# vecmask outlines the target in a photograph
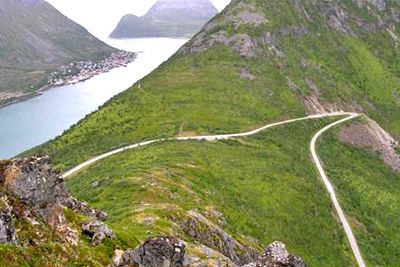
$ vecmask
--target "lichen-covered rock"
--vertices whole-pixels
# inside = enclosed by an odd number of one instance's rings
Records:
[[[6,198],[1,198],[0,201],[0,244],[9,244],[18,245],[19,243],[19,239],[18,239],[16,231],[13,224],[12,215],[12,208],[7,202]]]
[[[68,198],[70,199],[66,199],[63,203],[64,206],[84,216],[94,218],[92,219],[104,221],[108,219],[108,214],[102,211],[94,209],[89,207],[87,203],[83,202],[80,201],[72,197]]]
[[[83,233],[88,235],[92,238],[91,243],[95,246],[99,244],[106,238],[115,238],[115,234],[114,233],[107,225],[102,222],[96,220],[92,220],[94,221],[87,222],[82,225],[82,227]]]
[[[35,157],[24,159],[20,159],[10,162],[8,166],[3,167],[3,171],[0,175],[3,179],[3,185],[7,191],[14,195],[21,202],[35,208],[41,209],[51,203],[63,203],[69,196],[64,184],[64,181],[59,172],[55,171],[51,166],[51,162],[49,156],[44,156],[40,157]]]
[[[17,219],[26,220],[32,224],[36,225],[45,222],[56,233],[66,241],[73,245],[78,245],[78,232],[68,226],[64,213],[64,209],[68,208],[76,212],[95,219],[105,220],[108,216],[103,212],[92,209],[83,203],[71,197],[65,186],[65,181],[58,171],[54,170],[51,165],[51,159],[47,156],[38,156],[34,157],[9,161],[0,161],[0,188],[4,193],[12,199],[11,204],[14,208]],[[112,231],[103,224],[99,223],[98,230],[93,235],[93,243],[97,244],[107,237],[113,236]]]
[[[301,258],[291,254],[287,251],[286,246],[281,242],[277,241],[268,246],[264,253],[254,262],[248,264],[242,267],[306,267],[306,264]]]
[[[249,262],[253,261],[257,256],[257,252],[253,249],[248,247],[241,244],[237,241],[231,236],[224,231],[218,226],[214,224],[198,212],[194,211],[189,211],[187,220],[182,223],[182,228],[184,231],[186,233],[198,242],[207,246],[219,252],[230,259],[233,262],[238,265],[242,265]]]
[[[185,256],[184,267],[237,267],[237,265],[233,263],[230,259],[223,255],[219,252],[208,247],[204,245],[192,244],[188,244],[187,252]]]
[[[174,237],[156,237],[145,241],[143,245],[134,250],[129,250],[123,253],[123,255],[115,258],[114,261],[114,266],[119,267],[131,266],[160,267],[183,267],[185,252],[185,243],[182,241]]]

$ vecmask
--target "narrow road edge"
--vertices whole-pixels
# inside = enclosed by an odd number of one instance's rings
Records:
[[[347,115],[354,115],[354,113],[346,112],[333,112],[331,113],[327,113],[312,115],[305,117],[294,119],[287,120],[266,125],[262,127],[248,132],[232,134],[215,135],[201,136],[185,137],[181,137],[161,139],[156,139],[137,143],[113,150],[97,156],[84,162],[65,172],[62,176],[65,179],[72,175],[89,166],[101,160],[120,153],[133,149],[149,145],[155,143],[166,141],[179,141],[200,140],[211,141],[228,139],[232,138],[249,136],[257,134],[262,131],[275,126],[281,125],[304,120],[315,119],[327,117],[331,117]]]
[[[343,227],[348,240],[359,267],[367,267],[363,259],[355,237],[348,222],[344,213],[337,199],[335,191],[333,187],[322,166],[322,164],[317,154],[316,149],[316,144],[321,135],[333,127],[337,125],[353,119],[360,115],[353,113],[348,117],[337,121],[333,123],[328,125],[315,134],[311,142],[310,147],[311,152],[314,163],[320,175],[329,194],[334,207]]]

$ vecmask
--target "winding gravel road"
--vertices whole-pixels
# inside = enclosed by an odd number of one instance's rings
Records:
[[[359,114],[350,112],[333,112],[331,113],[325,113],[294,119],[287,120],[266,125],[260,128],[247,132],[234,134],[214,135],[197,136],[189,137],[181,137],[161,139],[156,139],[137,143],[107,152],[82,163],[63,174],[63,178],[65,179],[75,174],[85,168],[101,160],[122,152],[156,143],[167,141],[180,141],[201,140],[210,141],[223,140],[241,137],[245,137],[257,134],[267,129],[272,127],[306,120],[323,118],[327,117],[348,116],[328,125],[315,134],[311,141],[310,148],[313,160],[315,165],[330,196],[332,203],[344,229],[345,233],[350,244],[351,248],[359,267],[366,267],[357,243],[356,239],[341,207],[337,199],[335,191],[333,186],[325,172],[316,151],[316,144],[321,135],[333,127],[340,124],[353,119],[359,116]]]

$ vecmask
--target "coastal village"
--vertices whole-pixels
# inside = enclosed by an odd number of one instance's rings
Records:
[[[94,76],[107,72],[115,68],[126,66],[131,63],[136,59],[136,53],[125,51],[117,51],[119,52],[112,53],[111,56],[99,62],[89,61],[83,61],[72,63],[68,65],[60,67],[58,70],[51,72],[46,83],[45,89],[46,88],[55,86],[59,86],[73,84],[89,79]]]

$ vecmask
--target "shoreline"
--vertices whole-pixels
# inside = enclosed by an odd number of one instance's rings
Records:
[[[69,65],[58,68],[60,69],[49,74],[48,80],[47,84],[39,88],[33,92],[29,92],[17,97],[3,100],[6,102],[0,104],[0,109],[22,102],[23,102],[41,95],[44,92],[51,89],[63,86],[76,84],[90,79],[98,75],[104,74],[114,69],[122,67],[126,67],[137,59],[137,52],[130,52],[121,50],[112,54],[107,58],[99,62],[80,62],[72,63]],[[57,81],[54,78],[60,71],[66,73],[71,69],[68,66],[79,70],[78,74],[61,77],[57,77]]]

